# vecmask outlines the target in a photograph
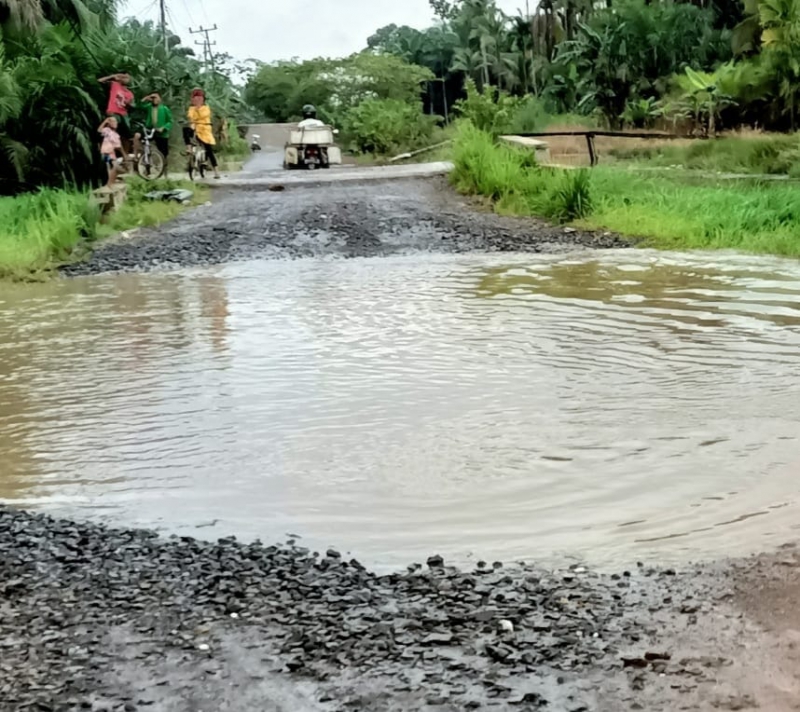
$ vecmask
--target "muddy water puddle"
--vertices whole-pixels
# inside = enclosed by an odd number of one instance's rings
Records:
[[[0,289],[0,499],[48,511],[207,537],[234,534],[271,541],[296,532],[311,547],[339,546],[372,563],[406,563],[435,551],[462,561],[474,556],[549,561],[567,554],[601,565],[654,557],[666,562],[759,550],[797,537],[800,459],[800,264],[742,256],[659,254],[627,251],[563,256],[433,256],[339,261],[251,262],[216,269],[166,274],[104,276]]]

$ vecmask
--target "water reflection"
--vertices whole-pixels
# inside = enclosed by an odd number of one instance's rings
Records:
[[[751,315],[756,310],[762,318],[784,326],[800,326],[800,305],[797,301],[797,279],[794,275],[748,269],[737,261],[730,265],[714,266],[660,262],[654,258],[652,264],[609,264],[594,260],[512,269],[497,267],[485,271],[475,292],[481,297],[497,297],[530,294],[546,295],[555,299],[586,300],[609,304],[632,300],[642,308],[672,311],[674,319],[703,320],[705,326],[721,326],[725,322],[715,316],[721,314]]]
[[[68,442],[78,426],[113,422],[124,423],[125,415],[105,390],[150,371],[157,371],[164,366],[165,351],[196,351],[200,355],[207,344],[218,357],[225,357],[228,311],[226,282],[218,276],[208,275],[195,279],[152,277],[143,289],[141,276],[119,275],[112,279],[81,279],[26,285],[0,284],[0,449],[4,464],[0,485],[0,498],[18,499],[33,482],[26,476],[41,471],[49,484],[81,482],[80,474],[41,466],[51,458],[50,447],[61,438]],[[125,480],[108,473],[105,483],[117,484]],[[58,462],[57,448],[52,454],[52,461]],[[69,446],[82,448],[80,441]],[[43,428],[48,433],[42,442]]]
[[[800,339],[800,268],[791,262],[728,256],[697,256],[625,252],[563,257],[424,257],[339,261],[261,262],[179,274],[113,276],[0,289],[0,497],[38,506],[208,536],[223,532],[274,539],[296,530],[316,545],[340,544],[373,561],[402,562],[437,549],[446,555],[545,558],[564,552],[612,562],[652,554],[663,558],[737,553],[785,540],[798,514],[797,499]]]

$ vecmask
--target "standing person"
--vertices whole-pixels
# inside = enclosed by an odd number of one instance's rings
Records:
[[[167,159],[169,154],[169,138],[172,127],[173,119],[171,111],[162,101],[161,96],[157,91],[141,99],[140,106],[145,112],[145,119],[144,124],[146,129],[155,129],[154,142],[160,153]],[[141,138],[137,133],[136,138]]]
[[[134,105],[134,95],[129,88],[131,77],[126,71],[99,78],[99,83],[109,84],[109,98],[106,113],[108,117],[115,117],[117,121],[117,131],[122,141],[126,160],[130,154],[133,147],[131,142],[133,137],[130,125],[128,112]]]
[[[210,107],[205,103],[205,95],[203,89],[195,88],[191,94],[191,104],[187,112],[189,125],[182,130],[188,156],[192,153],[191,143],[192,137],[196,138],[204,148],[209,161],[213,169],[215,180],[220,178],[217,161],[213,148],[216,143],[212,129],[212,116]]]
[[[111,189],[117,177],[117,169],[118,161],[116,153],[121,148],[121,139],[117,130],[118,126],[118,119],[114,116],[108,116],[101,124],[98,128],[98,133],[102,136],[101,153],[104,163],[107,167],[108,175],[108,180],[106,187]]]

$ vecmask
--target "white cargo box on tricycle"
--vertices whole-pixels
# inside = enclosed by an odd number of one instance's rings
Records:
[[[328,168],[332,165],[341,163],[341,149],[334,144],[334,135],[336,131],[327,126],[316,126],[295,129],[291,131],[289,140],[285,147],[284,168],[291,169],[305,168],[309,169]]]

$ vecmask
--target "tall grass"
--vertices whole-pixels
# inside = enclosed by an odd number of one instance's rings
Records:
[[[639,147],[631,149],[621,148],[613,149],[610,154],[617,159],[639,161],[655,166],[679,166],[689,169],[728,173],[759,174],[797,174],[800,170],[800,137],[793,135],[754,134],[747,136],[730,136],[714,139],[693,141],[688,144],[677,144]]]
[[[151,190],[168,190],[181,187],[192,187],[195,204],[208,198],[208,189],[180,181],[158,181],[150,183],[136,179],[128,182],[128,198],[120,210],[102,219],[100,209],[91,199],[89,193],[49,189],[13,197],[0,197],[0,278],[25,279],[49,269],[56,265],[78,257],[79,253],[100,237],[134,227],[154,225],[177,216],[186,207],[177,203],[145,200],[144,195]]]
[[[582,223],[587,227],[608,229],[624,234],[644,238],[646,244],[657,247],[683,249],[736,249],[748,252],[800,257],[800,192],[794,186],[758,181],[719,181],[676,179],[662,176],[633,177],[627,172],[610,168],[597,168],[592,172],[596,199],[594,214]]]
[[[525,215],[536,215],[577,224],[590,229],[605,229],[642,239],[644,244],[656,247],[682,249],[732,248],[750,252],[800,256],[800,192],[796,187],[768,182],[676,178],[660,175],[642,176],[611,167],[599,167],[589,171],[569,171],[534,167],[528,155],[512,147],[496,143],[490,136],[467,125],[459,131],[453,150],[455,167],[451,178],[460,191],[489,197],[498,212]]]
[[[44,189],[36,193],[0,198],[0,277],[18,277],[45,269],[51,262],[67,259],[80,241],[96,239],[100,214],[97,207],[92,206],[86,193],[78,193],[49,189]]]
[[[250,155],[250,149],[248,141],[240,135],[237,124],[232,120],[228,122],[228,128],[226,140],[221,142],[219,146],[219,152],[221,157],[231,159],[244,159]]]
[[[531,214],[540,215],[559,222],[563,222],[585,217],[591,212],[592,204],[591,186],[588,174],[581,172],[568,175],[553,169],[538,166],[533,151],[503,143],[497,143],[490,134],[479,130],[467,123],[459,126],[453,149],[454,168],[450,178],[460,192],[485,196],[495,202],[499,212],[514,214]]]

